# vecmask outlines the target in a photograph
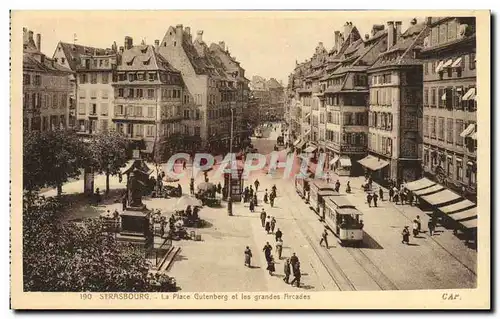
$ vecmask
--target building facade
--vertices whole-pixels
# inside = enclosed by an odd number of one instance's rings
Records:
[[[156,51],[155,47],[151,45],[143,45],[133,46],[131,38],[126,38],[127,44],[117,67],[117,80],[113,83],[115,103],[113,117],[113,125],[117,131],[124,134],[135,143],[133,147],[145,150],[147,154],[154,154],[164,159],[171,155],[172,151],[169,147],[175,139],[179,139],[184,127],[182,123],[184,88],[183,82],[180,72],[174,68],[162,57]]]
[[[71,70],[57,64],[54,60],[47,57],[41,52],[41,34],[36,34],[36,43],[32,31],[23,27],[23,126],[25,131],[42,131],[68,128],[74,126],[74,118],[70,115],[74,108],[74,102],[73,95],[75,84],[75,78]]]
[[[386,52],[381,53],[377,61],[368,71],[370,92],[368,126],[368,156],[360,161],[372,178],[383,185],[388,185],[389,181],[393,181],[399,184],[405,181],[409,182],[421,178],[422,120],[422,99],[423,77],[422,62],[417,58],[424,40],[430,31],[425,23],[417,23],[417,19],[413,19],[410,26],[404,33],[398,34],[397,22],[388,21],[388,48]]]
[[[447,17],[445,18],[428,18],[427,23],[431,30],[430,35],[425,38],[421,53],[423,61],[423,169],[426,176],[439,182],[473,200],[477,198],[477,146],[476,133],[477,127],[476,76],[476,53],[475,17]]]
[[[258,105],[258,120],[260,123],[268,121],[279,121],[284,120],[285,94],[283,85],[274,78],[267,80],[259,76],[253,76],[249,86],[253,97],[255,98]]]

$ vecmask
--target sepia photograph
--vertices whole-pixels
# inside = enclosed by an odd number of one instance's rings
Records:
[[[11,179],[11,295],[13,309],[341,309],[424,309],[488,309],[490,305],[490,11],[474,11],[72,11],[11,11]]]

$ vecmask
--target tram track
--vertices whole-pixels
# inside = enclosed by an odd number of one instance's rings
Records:
[[[346,249],[353,258],[364,270],[368,275],[377,285],[382,290],[399,290],[395,284],[381,271],[379,267],[374,264],[368,256],[359,248],[348,248]]]
[[[315,247],[315,243],[309,234],[312,231],[309,226],[297,218],[296,208],[290,210],[293,216],[292,217],[299,229],[302,234],[307,241],[314,252],[318,257],[319,260],[326,270],[339,290],[342,291],[353,291],[357,290],[353,283],[348,277],[340,266],[335,260],[329,253],[323,254]],[[328,260],[333,267],[327,264],[323,258],[326,254]],[[286,190],[287,195],[290,196],[290,191]]]

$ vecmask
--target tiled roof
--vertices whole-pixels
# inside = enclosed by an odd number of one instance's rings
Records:
[[[117,70],[164,70],[170,72],[179,73],[179,71],[172,66],[171,66],[169,62],[158,54],[156,52],[154,46],[150,45],[142,45],[138,46],[135,46],[130,49],[123,52],[121,62]]]
[[[182,42],[182,46],[195,71],[196,74],[206,74],[207,72],[207,68],[208,64],[205,57],[200,57],[196,49],[188,36],[184,36]]]
[[[105,55],[110,53],[110,51],[102,48],[98,48],[87,46],[62,42],[60,42],[61,47],[72,70],[76,70],[76,66],[81,65],[81,55]]]
[[[271,89],[278,89],[283,88],[282,86],[276,79],[272,78],[271,79],[267,81],[267,87]]]
[[[418,65],[422,63],[419,60],[414,58],[411,52],[415,47],[422,44],[425,36],[427,35],[430,29],[426,27],[425,23],[421,23],[410,26],[401,36],[395,45],[394,45],[387,51],[381,54],[377,60],[369,69],[374,69],[382,67],[401,65]],[[394,55],[395,54],[399,55],[395,58],[386,58]]]
[[[359,39],[354,42],[345,50],[344,55],[347,55],[356,51],[361,44],[363,44],[363,40],[361,39]]]
[[[29,70],[42,72],[59,73],[73,73],[73,71],[62,66],[58,64],[53,60],[40,53],[34,54],[26,51],[23,55],[23,70]],[[43,60],[38,61],[37,56],[39,57],[43,56]]]
[[[310,79],[315,78],[321,77],[325,72],[325,70],[323,69],[319,69],[315,71],[306,77]]]

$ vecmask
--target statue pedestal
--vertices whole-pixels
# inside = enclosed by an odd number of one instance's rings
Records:
[[[149,224],[148,210],[144,204],[142,207],[128,207],[125,211],[120,214],[121,220],[121,230],[118,239],[133,242],[139,244],[145,244],[149,230],[150,225]]]

